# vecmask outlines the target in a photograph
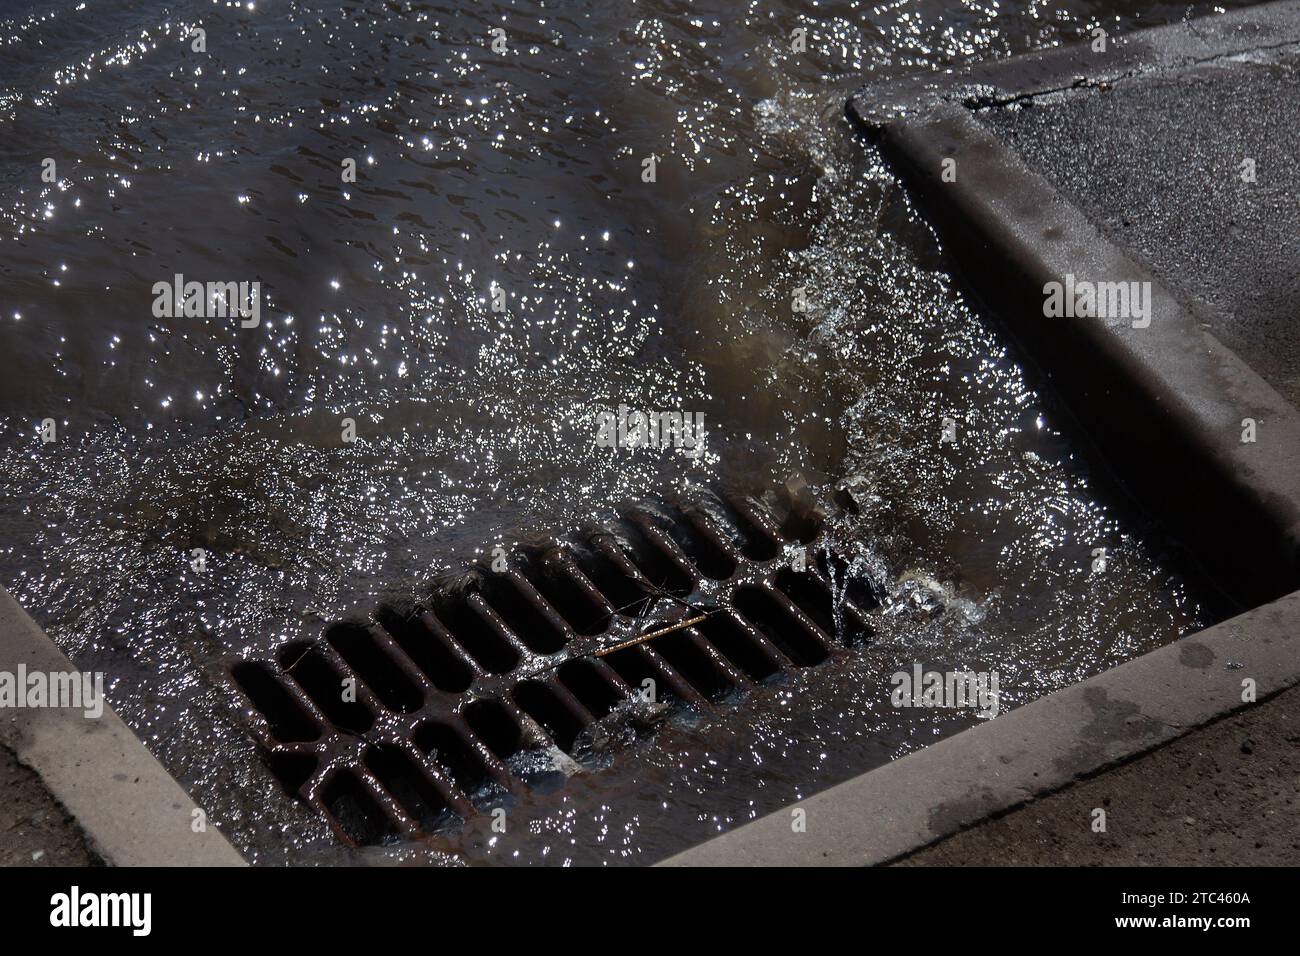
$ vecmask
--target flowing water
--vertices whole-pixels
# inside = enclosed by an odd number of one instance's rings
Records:
[[[230,657],[262,657],[346,610],[421,586],[492,547],[572,527],[644,497],[691,488],[778,485],[799,474],[821,493],[848,491],[860,508],[836,533],[904,607],[935,605],[945,612],[885,614],[879,642],[854,661],[805,671],[714,715],[683,714],[602,769],[518,798],[505,837],[478,821],[427,843],[363,850],[365,858],[425,861],[647,862],[975,722],[968,712],[892,710],[887,675],[914,662],[998,671],[1004,706],[1014,706],[1103,670],[1206,623],[1204,603],[1181,575],[1178,547],[1117,507],[1002,337],[950,277],[940,245],[880,158],[847,129],[842,103],[863,81],[1077,40],[1098,24],[1115,33],[1214,11],[1210,5],[1107,2],[684,2],[677,0],[478,3],[100,0],[10,3],[0,8],[0,579],[80,667],[108,672],[110,701],[239,847],[263,863],[348,859],[321,822],[285,796],[262,767],[219,669]],[[597,412],[620,405],[704,414],[706,455],[603,448],[594,442]],[[261,281],[260,320],[155,316],[153,286],[180,273],[189,281]],[[57,441],[41,441],[43,420],[55,419]],[[939,442],[948,417],[958,441]]]

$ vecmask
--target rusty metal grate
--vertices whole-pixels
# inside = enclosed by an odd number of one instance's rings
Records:
[[[847,652],[871,637],[866,615],[877,603],[862,583],[844,584],[845,564],[819,543],[819,519],[793,508],[781,523],[753,499],[710,499],[696,504],[639,509],[612,526],[512,555],[506,572],[474,567],[460,581],[413,608],[380,607],[371,620],[332,623],[318,641],[289,644],[274,662],[242,661],[229,668],[235,685],[253,707],[252,728],[272,771],[284,788],[323,815],[343,841],[364,845],[453,828],[504,792],[526,786],[529,751],[578,751],[583,734],[611,715],[624,714],[653,685],[660,706],[725,707],[755,685]],[[703,620],[622,649],[610,649],[705,614]],[[797,547],[807,547],[804,571],[790,559]],[[355,678],[355,700],[345,700],[341,688]],[[841,582],[842,602],[833,601],[835,581]]]

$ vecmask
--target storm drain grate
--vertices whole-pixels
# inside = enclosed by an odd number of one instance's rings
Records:
[[[737,702],[753,686],[846,652],[871,637],[866,615],[877,603],[865,585],[845,581],[845,563],[820,543],[818,519],[792,510],[782,523],[752,499],[711,499],[694,505],[637,509],[612,526],[510,556],[506,571],[472,568],[457,584],[413,608],[381,607],[370,620],[332,623],[318,641],[286,645],[275,661],[240,661],[229,668],[235,684],[253,707],[252,729],[276,778],[287,790],[323,815],[342,840],[366,845],[453,828],[507,792],[528,785],[528,768],[551,763],[528,759],[530,751],[561,750],[573,755],[588,728],[636,700],[705,708]]]

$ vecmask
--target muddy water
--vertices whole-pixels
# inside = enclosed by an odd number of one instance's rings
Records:
[[[217,668],[229,656],[264,656],[354,605],[413,591],[465,558],[584,521],[647,495],[701,486],[755,486],[801,475],[821,490],[847,489],[861,509],[840,531],[886,589],[947,610],[885,616],[880,641],[857,661],[804,672],[726,712],[678,715],[655,739],[514,804],[505,837],[478,823],[428,844],[365,851],[367,859],[645,863],[974,722],[971,714],[890,709],[887,675],[914,662],[999,671],[1004,705],[1013,707],[1192,630],[1207,613],[1179,572],[1178,549],[1117,508],[1006,344],[952,282],[936,240],[877,156],[852,138],[841,117],[844,97],[864,79],[937,68],[1075,39],[1097,24],[1119,32],[1211,10],[1209,5],[1126,3],[374,3],[85,1],[6,4],[0,26],[0,578],[79,666],[109,673],[112,703],[239,846],[263,863],[346,857],[318,821],[284,797],[258,761]],[[619,405],[705,414],[707,455],[614,451],[594,444],[596,412]],[[219,318],[155,318],[153,285],[178,273],[202,281],[261,281],[260,325]],[[790,32],[807,28],[807,51],[791,51]],[[957,442],[939,442],[944,417],[956,423]],[[806,289],[809,311],[792,311],[793,289]],[[57,441],[39,440],[45,418],[57,420]],[[1093,548],[1107,548],[1107,570],[1093,571]],[[343,160],[356,160],[356,182],[342,182]]]

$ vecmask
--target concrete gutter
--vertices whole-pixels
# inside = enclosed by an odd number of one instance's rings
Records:
[[[20,762],[35,771],[53,796],[79,824],[91,849],[108,864],[119,866],[240,866],[245,861],[209,820],[202,832],[193,832],[196,804],[106,703],[99,718],[87,717],[83,709],[66,707],[5,707],[0,710],[0,743],[13,751]],[[0,588],[0,672],[16,675],[21,665],[27,674],[78,673],[72,664],[7,592]]]
[[[752,822],[666,860],[662,865],[770,866],[882,864],[1164,745],[1193,729],[1252,705],[1243,701],[1243,680],[1253,680],[1258,702],[1300,683],[1300,596],[1297,592],[1048,696]],[[806,832],[793,831],[793,809],[806,811]]]
[[[1166,287],[1136,255],[1113,242],[1083,211],[976,118],[976,113],[1043,96],[1084,95],[1230,58],[1255,58],[1300,49],[1300,2],[1287,1],[1112,39],[1105,54],[1083,44],[949,73],[898,80],[866,88],[851,99],[847,112],[904,175],[966,280],[1081,425],[1124,488],[1185,542],[1238,606],[1255,609],[815,795],[664,861],[664,865],[865,865],[885,863],[1129,760],[1300,683],[1300,414],[1249,365],[1207,331],[1206,306]],[[1151,282],[1151,322],[1142,329],[1120,319],[1044,317],[1044,286],[1069,274],[1094,281]],[[1243,419],[1257,422],[1257,442],[1242,442]],[[944,160],[956,161],[956,181],[943,181]],[[806,830],[793,827],[793,810],[803,810]],[[1254,698],[1243,699],[1246,679],[1254,682]]]

